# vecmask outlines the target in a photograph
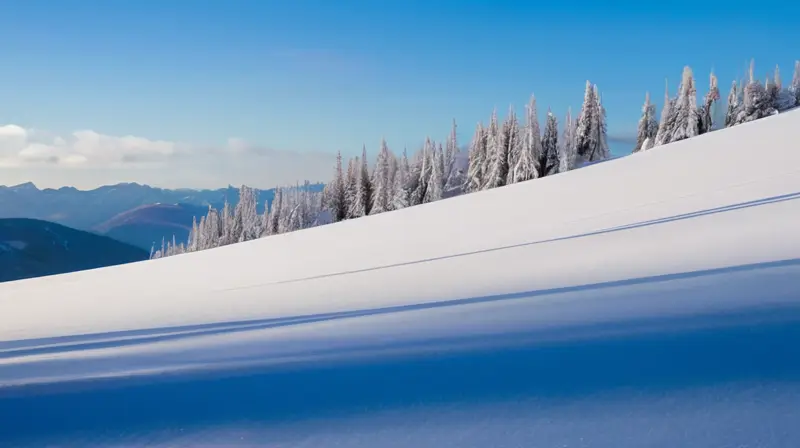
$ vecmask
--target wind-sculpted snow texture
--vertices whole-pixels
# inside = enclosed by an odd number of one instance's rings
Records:
[[[788,447],[800,440],[800,210],[800,143],[792,138],[800,113],[790,112],[563,174],[401,210],[201,252],[78,273],[0,284],[0,446],[59,446],[492,447],[545,446],[588,447]]]

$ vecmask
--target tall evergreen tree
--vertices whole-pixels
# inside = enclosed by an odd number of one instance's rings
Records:
[[[490,189],[504,185],[507,173],[508,155],[502,141],[501,129],[498,123],[497,113],[494,109],[489,125],[487,135],[487,147],[488,161],[486,171],[486,181],[482,189]]]
[[[358,171],[358,188],[356,193],[356,197],[353,208],[353,217],[360,217],[368,215],[371,209],[373,192],[372,184],[368,164],[366,157],[366,147],[364,145],[360,162],[361,165]]]
[[[555,115],[548,109],[545,128],[542,140],[542,156],[539,163],[540,167],[544,167],[542,170],[542,176],[552,175],[557,173],[560,165],[559,159],[558,138],[558,124]]]
[[[429,190],[430,202],[436,201],[442,199],[444,191],[444,156],[442,147],[440,143],[437,148],[435,146],[433,150],[431,175],[429,183]]]
[[[736,124],[741,108],[740,97],[740,93],[737,87],[737,82],[733,80],[731,89],[727,98],[727,106],[724,125],[726,127],[730,127]]]
[[[335,222],[341,221],[347,218],[347,204],[345,188],[345,181],[342,170],[342,161],[341,152],[337,152],[337,161],[333,179],[328,186],[329,190],[327,195],[328,207],[331,213],[331,219]],[[273,210],[270,214],[274,214]]]
[[[713,130],[716,124],[714,121],[714,113],[715,105],[720,98],[720,94],[717,81],[717,78],[713,72],[710,75],[710,83],[709,90],[704,98],[703,104],[699,111],[700,115],[699,125],[700,129],[699,133],[701,134],[709,132]]]
[[[795,97],[795,104],[800,106],[800,61],[796,61],[792,81],[789,89],[791,93],[793,93]]]
[[[373,189],[372,196],[372,204],[370,212],[372,214],[382,213],[390,210],[390,192],[391,188],[390,181],[390,152],[384,138],[381,142],[381,147],[376,160],[376,165],[373,174],[373,178],[372,185]]]
[[[559,143],[559,163],[558,172],[565,172],[574,168],[576,161],[575,135],[576,125],[572,118],[571,109],[568,109],[564,124],[564,128],[562,137]]]
[[[671,129],[672,133],[670,141],[674,142],[693,137],[699,134],[699,126],[697,104],[697,94],[693,74],[690,67],[686,66],[684,69],[677,99],[675,103],[673,112],[675,119],[674,125]]]
[[[743,106],[736,123],[739,124],[755,120],[777,113],[770,98],[764,86],[754,76],[754,61],[751,61],[749,72],[749,80],[744,88],[743,99]]]
[[[658,123],[656,119],[656,106],[651,103],[649,92],[646,95],[645,102],[642,108],[642,115],[639,121],[637,131],[637,138],[636,145],[633,150],[634,153],[645,150],[644,145],[645,140],[650,139],[654,139],[658,129]]]
[[[392,207],[395,211],[409,206],[410,191],[409,190],[409,174],[410,168],[406,150],[404,149],[402,157],[398,164],[398,169],[394,179],[394,193]]]
[[[607,159],[610,155],[607,142],[607,132],[605,111],[596,85],[592,85],[590,81],[586,81],[586,85],[583,105],[577,121],[576,130],[576,151],[578,158],[581,162],[592,162]]]
[[[445,175],[445,185],[452,176],[457,155],[459,151],[457,140],[457,125],[455,119],[453,119],[451,131],[450,135],[446,143],[444,162]]]
[[[358,180],[360,164],[360,160],[358,156],[349,160],[344,183],[345,183],[345,205],[346,215],[345,219],[351,219],[358,216],[359,207],[357,205],[357,199],[359,184]]]
[[[670,143],[672,138],[674,128],[675,128],[676,117],[675,110],[677,100],[669,97],[668,88],[668,82],[665,87],[665,92],[664,105],[662,109],[659,125],[655,140],[652,146],[658,146]]]
[[[423,149],[418,155],[415,172],[414,174],[417,179],[415,186],[416,187],[412,195],[413,196],[412,205],[418,205],[430,202],[431,198],[430,189],[430,180],[432,176],[433,166],[434,143],[427,136]]]
[[[535,153],[540,153],[541,141],[539,134],[538,120],[536,116],[536,110],[535,99],[532,95],[530,102],[526,106],[525,122],[522,127],[521,133],[518,144],[513,147],[510,158],[510,167],[507,180],[507,184],[511,184],[531,180],[539,177],[539,163]]]
[[[283,202],[283,188],[275,188],[275,195],[272,202],[269,214],[269,221],[268,226],[270,235],[276,235],[280,233],[280,224],[282,220],[282,213],[285,208]],[[344,213],[342,216],[340,220],[344,219]]]
[[[488,157],[487,150],[487,134],[481,123],[478,123],[475,131],[469,152],[469,165],[464,190],[467,192],[475,192],[480,190],[485,182],[485,175],[484,168]]]

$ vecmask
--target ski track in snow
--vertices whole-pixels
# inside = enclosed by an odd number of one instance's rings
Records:
[[[0,285],[0,447],[22,446],[515,447],[789,447],[800,441],[800,180],[800,144],[787,139],[800,114],[792,112],[559,176],[397,212],[199,253],[117,267]],[[545,221],[512,205],[540,194],[561,204]],[[509,212],[498,221],[508,232],[484,233],[492,224],[486,217],[448,225],[443,216],[461,219],[491,208]],[[750,147],[756,140],[773,165],[759,172],[749,169]],[[609,196],[585,187],[606,178]],[[687,179],[670,185],[680,171]],[[268,253],[292,253],[282,259]],[[376,240],[389,249],[376,250]]]

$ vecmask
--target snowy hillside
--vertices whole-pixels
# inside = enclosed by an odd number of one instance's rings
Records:
[[[0,284],[0,441],[35,445],[55,440],[81,446],[122,444],[324,446],[656,446],[791,446],[800,433],[800,344],[800,305],[800,141],[791,138],[800,122],[800,112],[790,112],[555,176],[396,211],[206,251],[92,271]]]

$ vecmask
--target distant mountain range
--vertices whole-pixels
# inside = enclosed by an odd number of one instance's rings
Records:
[[[135,183],[124,183],[100,187],[92,190],[79,190],[72,187],[64,187],[57,189],[39,189],[32,182],[9,187],[0,185],[0,218],[29,218],[53,222],[73,228],[110,236],[149,250],[151,244],[173,236],[181,240],[186,240],[194,216],[205,215],[209,206],[221,208],[226,200],[233,205],[238,203],[238,188],[231,186],[217,190],[161,189]],[[259,190],[259,213],[263,213],[265,201],[271,202],[274,197],[274,189]],[[312,184],[313,191],[321,191],[323,184]]]
[[[149,258],[149,252],[141,248],[117,241],[111,238],[70,228],[49,222],[31,219],[0,219],[0,282],[71,272],[145,260]]]
[[[162,239],[171,240],[173,236],[179,242],[187,240],[195,217],[199,221],[201,216],[207,215],[208,207],[188,204],[156,204],[152,205],[144,205],[119,214],[94,228],[96,232],[126,243],[149,250],[154,243],[158,246]]]

